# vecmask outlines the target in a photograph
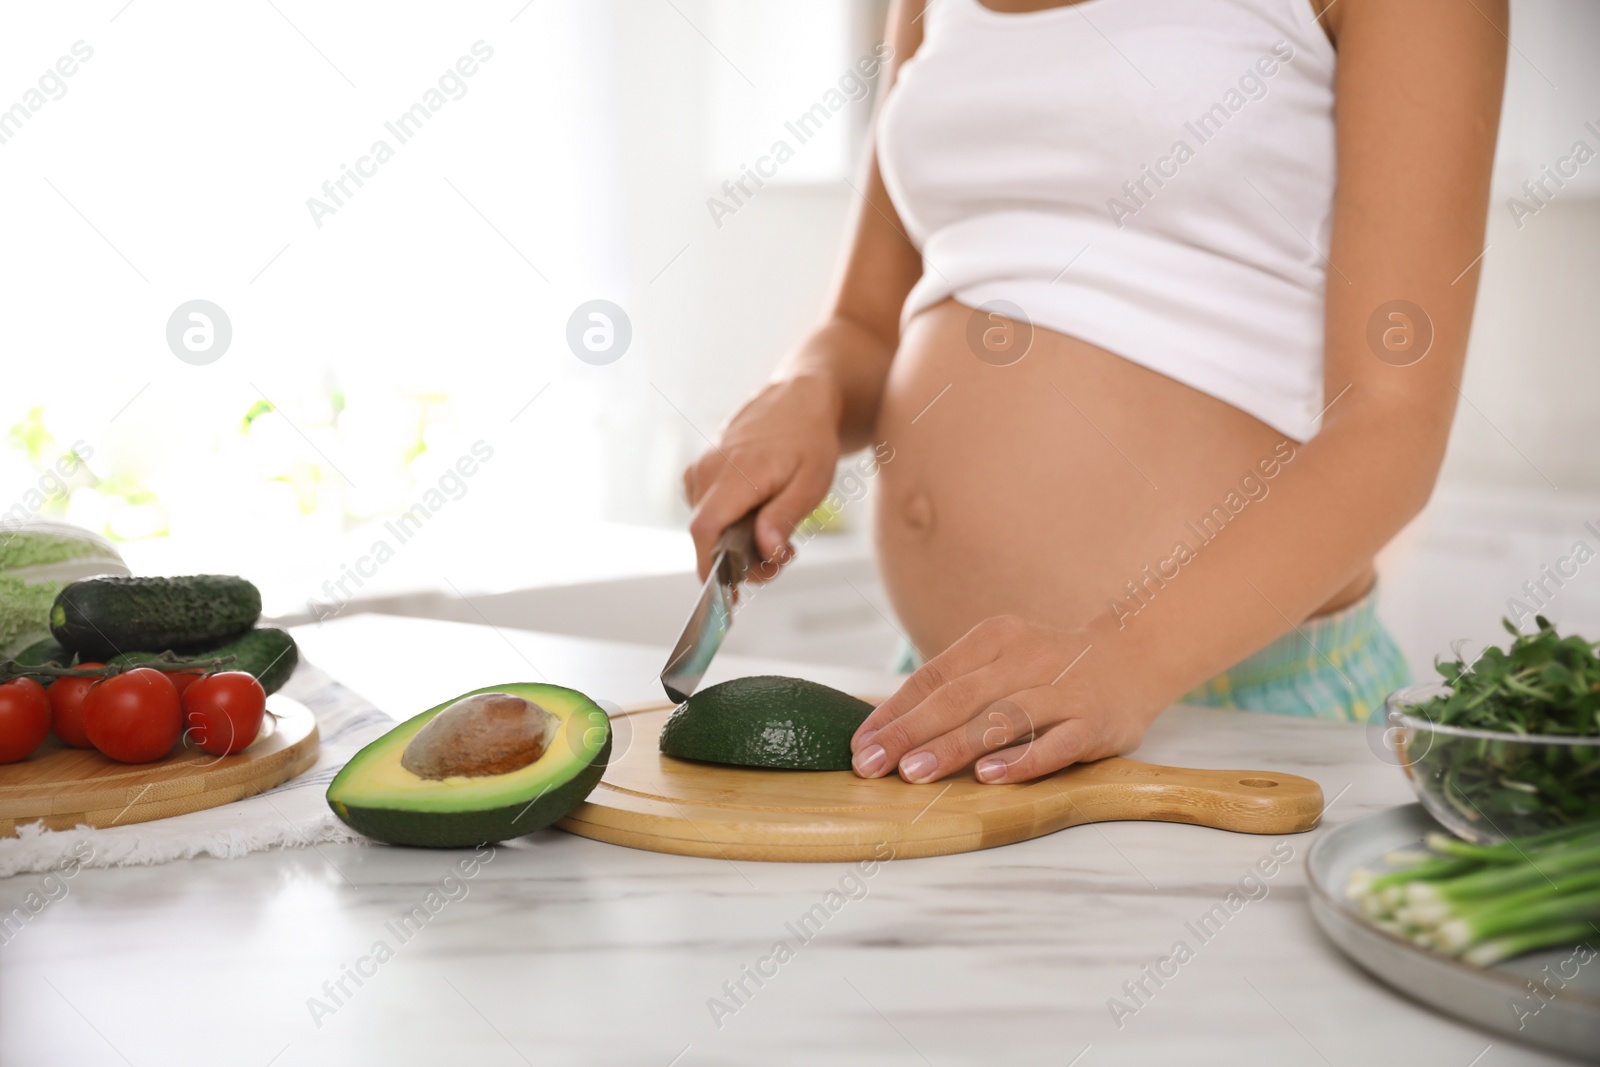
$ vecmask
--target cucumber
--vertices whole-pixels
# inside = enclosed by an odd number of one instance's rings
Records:
[[[299,661],[298,649],[295,641],[287,632],[276,628],[258,628],[247,632],[232,642],[212,651],[209,655],[235,655],[238,661],[229,668],[246,671],[255,677],[269,695],[282,687],[293,673]]]
[[[14,658],[16,663],[23,666],[40,666],[51,663],[64,667],[72,666],[74,655],[52,638],[45,638],[18,652]]]
[[[202,660],[231,655],[236,657],[236,661],[224,669],[246,671],[254,676],[269,695],[288,681],[299,661],[297,645],[292,637],[283,630],[274,628],[257,628],[249,631],[229,643],[200,652],[191,653],[186,657]],[[128,652],[115,657],[108,662],[115,666],[138,664],[156,659],[162,653],[152,652]]]
[[[200,575],[179,577],[98,577],[73,582],[61,589],[50,612],[50,629],[56,640],[85,659],[106,660],[123,652],[172,650],[180,654],[215,646],[250,630],[261,612],[261,597],[255,585],[237,576]]]

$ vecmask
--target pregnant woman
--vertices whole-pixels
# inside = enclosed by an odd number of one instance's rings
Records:
[[[1407,677],[1404,661],[1375,616],[1373,557],[1429,499],[1448,439],[1477,284],[1507,45],[1506,0],[897,0],[887,30],[894,53],[847,259],[828,316],[685,475],[702,575],[720,532],[754,508],[759,551],[777,565],[789,560],[792,528],[826,495],[839,455],[873,444],[881,457],[876,537],[881,571],[918,667],[853,738],[856,773],[926,783],[971,767],[980,782],[1017,782],[1134,748],[1160,711],[1177,700],[1359,721]]]

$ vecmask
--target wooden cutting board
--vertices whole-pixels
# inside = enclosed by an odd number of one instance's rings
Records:
[[[911,785],[896,777],[865,781],[850,772],[808,772],[744,768],[675,759],[658,753],[658,735],[673,706],[657,705],[625,712],[613,718],[614,752],[604,777],[587,801],[556,825],[570,832],[614,844],[675,854],[761,861],[842,861],[929,856],[983,849],[1033,838],[1079,823],[1124,820],[1172,821],[1258,834],[1297,833],[1317,826],[1323,806],[1321,787],[1306,778],[1269,771],[1229,771],[1170,768],[1116,757],[1068,768],[1050,777],[1019,785],[982,785],[967,773],[930,785]]]
[[[266,704],[279,718],[266,718],[262,736],[242,752],[219,758],[184,745],[161,761],[145,764],[120,764],[93,750],[70,748],[51,737],[40,751],[24,762],[0,766],[0,838],[17,836],[16,826],[42,820],[48,830],[70,829],[80,824],[103,828],[180,815],[228,803],[267,790],[310,768],[318,757],[319,737],[314,715],[300,703],[273,694]]]

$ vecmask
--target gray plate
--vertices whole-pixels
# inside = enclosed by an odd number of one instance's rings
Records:
[[[1360,866],[1381,867],[1385,852],[1419,845],[1427,833],[1444,829],[1417,803],[1365,816],[1328,832],[1315,843],[1308,857],[1311,908],[1318,924],[1336,945],[1370,973],[1409,996],[1471,1024],[1499,1032],[1513,1039],[1600,1063],[1600,956],[1600,935],[1590,941],[1590,959],[1580,965],[1573,949],[1536,952],[1483,969],[1416,946],[1374,926],[1344,898],[1350,872]],[[1543,980],[1551,991],[1543,1001],[1532,990]]]

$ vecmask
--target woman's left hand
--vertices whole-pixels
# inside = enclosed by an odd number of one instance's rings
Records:
[[[1110,651],[1095,649],[1087,632],[1058,630],[1009,615],[987,619],[921,668],[870,714],[852,739],[853,767],[860,777],[879,778],[897,769],[909,783],[932,782],[975,763],[976,778],[985,783],[1016,783],[1046,775],[1074,763],[1120,754],[1136,747],[1153,716],[1142,713],[1131,687],[1123,700],[1106,689],[1102,664]]]

